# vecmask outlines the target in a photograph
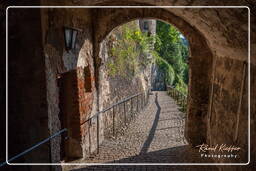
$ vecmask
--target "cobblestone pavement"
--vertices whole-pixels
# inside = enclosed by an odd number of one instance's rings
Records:
[[[192,149],[187,143],[184,137],[185,114],[179,111],[178,107],[173,99],[166,94],[163,90],[162,92],[154,92],[150,97],[148,106],[141,112],[137,116],[128,126],[123,135],[118,135],[115,139],[113,138],[105,139],[101,145],[99,154],[96,155],[90,158],[73,161],[73,162],[90,163],[165,163],[187,163],[210,162],[201,158],[198,149]],[[188,166],[114,166],[65,166],[64,170],[82,171],[87,170],[139,170],[143,171],[150,170],[193,170]],[[192,166],[196,170],[205,170],[209,171],[209,168],[205,168],[197,166]],[[212,169],[216,171],[216,168]]]

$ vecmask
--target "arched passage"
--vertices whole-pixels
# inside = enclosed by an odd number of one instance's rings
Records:
[[[60,129],[58,120],[59,110],[58,106],[59,94],[56,82],[57,74],[53,71],[50,78],[46,76],[45,81],[45,59],[51,49],[50,57],[54,59],[51,63],[51,69],[55,70],[61,62],[65,62],[64,45],[62,38],[62,28],[66,24],[84,29],[79,40],[86,40],[84,44],[86,50],[80,53],[81,57],[89,61],[91,68],[95,67],[96,85],[100,62],[99,50],[101,42],[112,29],[121,24],[139,17],[161,19],[178,27],[189,40],[191,45],[191,64],[193,68],[191,72],[189,111],[189,115],[187,123],[187,138],[192,143],[199,143],[193,138],[199,133],[201,142],[208,141],[211,145],[224,142],[237,145],[243,148],[239,161],[247,162],[248,138],[248,97],[247,74],[243,74],[246,69],[248,50],[248,34],[248,9],[244,8],[214,9],[141,9],[135,9],[90,9],[68,10],[56,9],[37,11],[33,17],[29,8],[25,16],[31,16],[26,25],[38,28],[37,32],[29,32],[25,29],[14,29],[20,27],[24,27],[23,18],[18,23],[15,16],[21,14],[14,11],[13,15],[12,28],[10,43],[15,50],[11,53],[9,62],[19,74],[13,74],[12,84],[14,91],[10,95],[10,107],[16,111],[9,111],[9,115],[13,117],[26,116],[24,121],[12,120],[10,125],[16,125],[27,131],[27,123],[32,122],[36,125],[49,125],[32,132],[20,132],[15,129],[11,130],[15,136],[22,140],[17,142],[26,141],[28,146],[33,144],[35,140],[29,140],[23,137],[32,137],[36,134],[41,136],[40,132],[47,132],[47,136]],[[106,0],[91,1],[61,2],[44,0],[35,5],[206,5],[197,1],[171,1],[167,0],[159,1],[149,0],[123,1],[119,2]],[[46,156],[45,162],[52,162],[59,161],[59,141],[52,141],[50,146],[52,151],[51,159],[46,151],[40,156]],[[205,1],[209,5],[243,5],[248,3],[229,2]],[[35,103],[44,111],[41,120],[33,120],[32,116],[40,116],[35,112]],[[33,83],[33,88],[39,90],[32,93],[27,82],[32,80],[36,77],[39,81]],[[255,73],[255,49],[252,54],[251,67],[252,72]],[[251,102],[253,118],[255,113],[255,99],[251,98]],[[30,49],[23,46],[35,39],[38,44],[31,44]],[[28,68],[33,68],[34,73],[41,72],[37,75],[31,75],[27,72]],[[252,98],[255,91],[255,79],[252,79]],[[16,85],[29,87],[20,92]],[[33,99],[33,103],[25,102],[20,97],[27,99]],[[47,94],[47,98],[38,99],[33,97],[42,97]],[[27,148],[22,143],[19,150]],[[27,63],[32,58],[36,63]],[[87,114],[93,114],[92,110],[88,109]],[[254,24],[251,32],[256,33]],[[208,110],[209,121],[205,118]],[[33,54],[27,53],[33,48]],[[255,125],[255,118],[250,124]],[[195,124],[189,121],[200,121]],[[29,40],[21,38],[25,35]],[[26,161],[34,157],[27,157]],[[58,34],[49,34],[53,31]],[[254,45],[256,40],[251,40]],[[77,58],[78,54],[71,57]],[[246,84],[242,87],[243,80]],[[80,41],[79,46],[84,45]],[[50,128],[54,125],[54,131]],[[29,104],[34,105],[32,109]],[[253,147],[251,154],[255,151]]]
[[[200,144],[206,142],[207,126],[207,115],[210,96],[212,65],[213,56],[211,51],[206,42],[207,42],[200,32],[195,28],[194,28],[188,23],[182,19],[171,13],[163,9],[155,8],[127,8],[125,9],[105,9],[97,10],[96,16],[95,33],[95,49],[95,57],[100,60],[101,58],[100,54],[100,50],[101,44],[104,39],[114,28],[132,20],[144,18],[159,19],[167,22],[177,27],[186,37],[189,40],[190,44],[191,57],[190,62],[189,94],[188,101],[188,112],[186,124],[186,137],[190,143],[194,145]],[[99,74],[96,69],[95,75]],[[100,67],[100,61],[97,68]],[[106,27],[101,27],[102,24]]]

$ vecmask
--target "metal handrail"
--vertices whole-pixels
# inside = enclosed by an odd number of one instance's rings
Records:
[[[187,95],[183,94],[183,93],[176,89],[174,88],[176,87],[170,86],[167,85],[167,88],[169,88],[173,89],[183,96],[187,98]]]
[[[67,131],[67,128],[65,128],[59,131],[47,138],[34,145],[26,150],[11,158],[5,162],[1,163],[0,166],[1,167],[14,160],[24,155],[38,147],[43,144],[47,142],[51,139],[54,138],[59,135]]]
[[[113,130],[113,136],[115,136],[116,129],[115,128],[115,106],[119,105],[120,104],[124,103],[124,107],[123,105],[124,111],[124,120],[125,124],[127,121],[126,114],[127,116],[126,109],[126,105],[125,105],[128,100],[131,100],[131,109],[133,109],[133,103],[132,103],[133,98],[137,97],[137,107],[136,111],[139,112],[139,105],[141,109],[148,103],[149,95],[149,91],[150,89],[147,90],[147,91],[139,93],[136,94],[128,97],[112,105],[107,108],[103,109],[103,110],[98,112],[80,124],[81,126],[89,121],[88,131],[89,147],[89,153],[91,153],[91,143],[90,134],[91,120],[96,117],[97,119],[97,130],[96,128],[97,134],[97,153],[99,153],[99,132],[99,123],[100,125],[99,118],[100,114],[104,113],[109,110],[113,108],[113,116],[112,121],[113,119],[113,126],[112,124]],[[141,96],[141,100],[139,100],[139,96]]]
[[[100,111],[95,114],[89,118],[85,121],[79,124],[81,125],[85,124],[87,122],[96,117],[102,113],[103,113],[111,109],[116,106],[125,102],[131,99],[140,95],[144,94],[144,92],[140,93],[138,93],[134,95],[130,96],[129,97],[114,104],[113,104],[107,108],[102,110],[103,111]]]
[[[167,91],[170,91],[170,95],[178,102],[178,106],[179,104],[182,108],[181,111],[185,112],[186,110],[187,105],[186,100],[187,100],[187,96],[178,90],[171,86],[167,86],[168,90],[167,88]]]
[[[67,128],[65,128],[59,131],[47,138],[34,145],[26,150],[11,158],[5,162],[1,163],[0,162],[0,167],[1,167],[7,164],[7,163],[12,161],[24,155],[38,147],[43,144],[47,142],[53,138],[54,138],[67,131]],[[99,132],[98,127],[99,124],[98,117],[100,114],[105,112],[109,110],[118,105],[128,101],[129,100],[135,97],[137,97],[143,94],[144,96],[144,92],[140,92],[142,93],[138,93],[118,102],[103,110],[98,112],[94,115],[79,125],[82,125],[87,122],[96,117],[97,117],[97,132],[98,132]],[[99,137],[98,133],[97,134],[97,141],[98,151],[99,149]],[[148,100],[149,92],[149,88],[147,93],[145,94],[148,96],[144,97],[143,95],[143,98],[148,98],[145,100]],[[143,102],[143,105],[145,105],[145,102]]]

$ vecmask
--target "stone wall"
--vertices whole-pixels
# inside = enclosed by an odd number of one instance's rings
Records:
[[[78,102],[76,106],[75,114],[78,116],[76,121],[71,124],[65,125],[67,126],[69,139],[64,143],[69,144],[69,148],[73,146],[73,150],[67,150],[64,156],[67,157],[82,157],[88,151],[88,147],[85,146],[87,138],[86,137],[87,133],[85,131],[86,124],[80,126],[80,123],[82,123],[90,117],[92,113],[96,113],[96,95],[94,73],[94,64],[92,56],[93,50],[91,14],[89,9],[41,9],[43,28],[43,33],[45,56],[47,63],[46,71],[47,75],[47,94],[49,122],[49,127],[51,134],[63,128],[65,124],[61,122],[60,117],[61,118],[63,114],[67,114],[74,106],[71,102],[60,97],[60,94],[68,98],[68,93],[74,92],[75,96],[73,100]],[[68,52],[66,51],[64,41],[64,27],[74,27],[79,29],[75,46],[75,49]],[[61,138],[52,139],[52,161],[56,162],[60,160],[60,154],[63,149],[61,149]],[[77,79],[77,86],[73,85],[73,89],[69,89],[63,88],[70,83],[73,84],[72,79],[68,79],[61,89],[58,84],[58,78],[60,81],[68,72],[73,72],[76,74],[72,77]],[[60,104],[64,103],[66,108],[60,109]]]
[[[111,46],[116,39],[116,36],[119,35],[118,37],[122,36],[120,29],[122,26],[114,29],[106,38],[106,39],[102,41],[100,48],[99,56],[101,60],[101,65],[99,71],[99,109],[102,110],[130,96],[143,92],[147,91],[151,86],[151,64],[144,68],[140,68],[140,72],[131,78],[120,76],[119,75],[113,76],[110,75],[107,65],[108,58],[114,58],[111,56],[109,56],[109,50],[113,47]],[[110,127],[112,124],[111,120],[112,114],[111,116],[112,111],[107,112],[109,113],[104,114],[103,122],[105,129]],[[119,123],[119,127],[116,129],[120,129],[124,125],[123,121],[124,111],[122,105],[117,108],[119,114],[117,119]],[[131,24],[135,25],[139,28],[138,20],[128,23],[127,25]],[[129,111],[131,107],[131,104],[127,104],[126,108]],[[106,136],[108,134],[106,131]]]
[[[213,57],[212,53],[210,49],[207,45],[206,41],[202,34],[199,31],[184,20],[171,13],[161,9],[144,9],[134,8],[132,9],[105,9],[97,10],[95,17],[97,22],[95,24],[95,29],[96,39],[99,44],[96,44],[95,49],[96,53],[98,51],[100,43],[104,40],[105,36],[114,28],[126,22],[139,18],[153,18],[163,20],[172,24],[180,30],[188,39],[190,43],[191,58],[192,58],[190,65],[190,79],[189,102],[190,107],[189,107],[186,130],[187,140],[192,144],[198,144],[206,141],[206,125],[205,118],[207,114],[210,94],[210,84],[212,68],[211,66]],[[99,23],[106,26],[107,27],[101,27]],[[100,67],[100,59],[99,63],[95,63]],[[200,123],[195,125],[195,122]],[[95,56],[97,59],[99,58]]]
[[[210,144],[225,142],[230,142],[242,147],[243,151],[239,162],[247,162],[247,144],[246,140],[248,100],[246,100],[248,88],[246,84],[242,85],[248,78],[244,75],[244,63],[247,59],[247,37],[248,9],[238,9],[135,9],[131,10],[125,9],[50,9],[38,10],[15,12],[10,16],[9,35],[9,49],[16,49],[9,52],[9,109],[10,126],[14,125],[20,129],[9,128],[11,142],[21,145],[11,149],[10,154],[15,154],[25,149],[29,146],[57,131],[61,128],[59,116],[59,89],[57,85],[57,75],[81,67],[90,66],[92,77],[93,101],[91,111],[87,111],[88,116],[96,112],[98,107],[97,96],[98,85],[101,60],[99,53],[102,42],[112,29],[124,23],[138,18],[149,17],[163,20],[176,26],[189,39],[191,50],[191,60],[188,117],[186,122],[187,136],[190,143],[195,145],[202,142],[206,142]],[[42,0],[41,5],[178,5],[250,5],[244,1],[221,1],[212,0],[202,2],[197,0],[189,1],[166,0],[160,1],[150,0],[112,1],[107,0],[87,1],[72,1]],[[64,25],[74,26],[83,30],[79,35],[76,50],[70,53],[65,52],[62,29]],[[50,145],[45,147],[19,160],[23,162],[31,160],[50,161],[49,156]],[[256,92],[255,77],[251,77],[251,130],[255,130],[255,96]],[[60,139],[57,138],[51,142],[51,161],[60,161]],[[255,74],[255,46],[251,47],[251,74]],[[252,39],[251,44],[255,45],[255,24],[251,24]],[[255,161],[255,146],[251,146],[251,161]],[[31,1],[18,1],[23,5],[39,5]],[[233,166],[219,167],[224,170],[235,170]],[[251,138],[254,144],[255,131],[252,131]],[[255,15],[252,11],[252,19],[251,23],[255,23]],[[43,171],[49,167],[41,167]],[[82,151],[86,151],[85,145]],[[237,123],[239,128],[236,132]],[[34,156],[41,156],[40,159]],[[241,170],[244,168],[236,168]]]
[[[218,66],[214,64],[216,58],[222,60],[229,59],[233,64],[239,63],[242,65],[247,59],[247,36],[248,32],[247,27],[248,20],[247,19],[248,11],[245,7],[238,9],[168,9],[164,10],[146,9],[102,9],[97,11],[96,20],[97,29],[95,32],[97,37],[96,41],[101,42],[104,38],[113,28],[126,22],[138,18],[155,18],[163,20],[172,24],[178,28],[188,39],[190,43],[190,51],[191,55],[190,66],[190,71],[188,105],[188,117],[186,123],[186,136],[189,142],[193,145],[197,145],[206,142],[210,144],[216,143],[221,141],[226,142],[230,142],[226,136],[231,128],[234,130],[236,124],[232,121],[229,121],[232,127],[226,126],[225,122],[217,122],[209,121],[209,116],[213,109],[222,108],[222,111],[218,111],[216,114],[220,119],[223,113],[227,113],[228,117],[232,117],[236,118],[235,114],[231,112],[226,108],[220,107],[224,104],[218,104],[210,99],[220,92],[213,91],[212,85],[215,79],[214,74],[222,75],[220,70],[214,72]],[[232,105],[233,101],[229,103],[229,97],[240,97],[240,92],[235,92],[233,88],[229,88],[227,94],[219,96],[218,101]],[[245,132],[245,137],[239,136],[237,145],[244,148],[243,153],[238,161],[242,162],[246,161],[247,148],[247,142],[242,140],[247,136]],[[214,132],[218,132],[217,126],[222,127],[225,133],[221,135],[218,141],[210,140],[209,133],[213,137]],[[241,80],[237,81],[232,72],[225,71],[228,82],[237,82],[240,86]],[[247,130],[246,124],[248,118],[244,117],[240,119],[239,130]],[[242,100],[241,106],[249,105],[246,100]],[[241,110],[242,116],[246,116],[247,112]],[[225,86],[229,86],[229,83],[223,83]],[[107,27],[100,27],[99,23]],[[220,22],[225,19],[226,23]],[[235,25],[241,26],[238,29]],[[242,71],[238,66],[237,70]],[[103,3],[108,1],[100,1]],[[170,5],[173,3],[165,3]],[[241,19],[234,19],[237,17]],[[142,3],[145,1],[139,1]],[[211,122],[211,127],[209,122]],[[208,127],[209,125],[212,129]]]
[[[220,144],[224,142],[223,137],[225,137],[225,144],[233,144],[242,148],[239,154],[240,158],[238,161],[247,163],[248,159],[247,157],[248,145],[248,112],[246,108],[245,104],[248,104],[248,94],[247,90],[248,84],[247,75],[247,63],[242,63],[239,61],[226,58],[216,58],[215,65],[218,66],[215,70],[213,81],[213,93],[211,99],[211,108],[208,115],[209,119],[208,139],[211,144]]]
[[[152,72],[152,90],[155,91],[166,91],[165,75],[165,72],[159,68],[156,64],[153,64],[151,72]]]

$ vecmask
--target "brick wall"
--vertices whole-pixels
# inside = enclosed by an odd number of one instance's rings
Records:
[[[72,111],[80,118],[73,121],[73,128],[77,131],[72,131],[75,135],[76,139],[70,138],[70,142],[77,144],[78,151],[74,152],[73,156],[83,156],[87,149],[84,142],[86,133],[86,124],[80,127],[80,122],[83,121],[93,113],[95,113],[97,104],[96,101],[97,99],[95,87],[94,72],[94,62],[92,56],[93,52],[92,41],[91,18],[91,14],[89,9],[41,9],[42,17],[42,26],[43,30],[42,33],[44,46],[44,50],[46,62],[47,96],[48,110],[49,120],[48,124],[51,135],[64,127],[61,121],[60,103],[66,102],[65,103],[70,105],[68,101],[73,101],[76,111],[77,112]],[[63,27],[65,26],[75,27],[81,29],[78,33],[75,48],[68,52],[65,50]],[[51,151],[52,161],[56,162],[60,161],[61,147],[61,138],[56,138],[51,141]],[[67,77],[65,80],[67,85],[63,86],[72,86],[75,88],[66,88],[69,90],[63,92],[58,84],[57,80],[60,74]],[[72,99],[64,93],[70,93],[74,97]],[[51,5],[58,5],[53,0]],[[87,105],[93,101],[93,105]],[[67,110],[75,110],[71,108]],[[64,99],[63,96],[67,96]]]
[[[91,80],[92,79],[89,67],[81,68],[83,67],[78,67],[78,68],[62,74],[59,79],[60,93],[60,112],[62,119],[62,124],[63,128],[68,128],[68,140],[65,141],[65,157],[70,158],[74,158],[83,157],[83,153],[82,140],[87,133],[86,124],[80,125],[83,123],[90,117],[90,113],[92,109],[92,104],[93,100]]]

